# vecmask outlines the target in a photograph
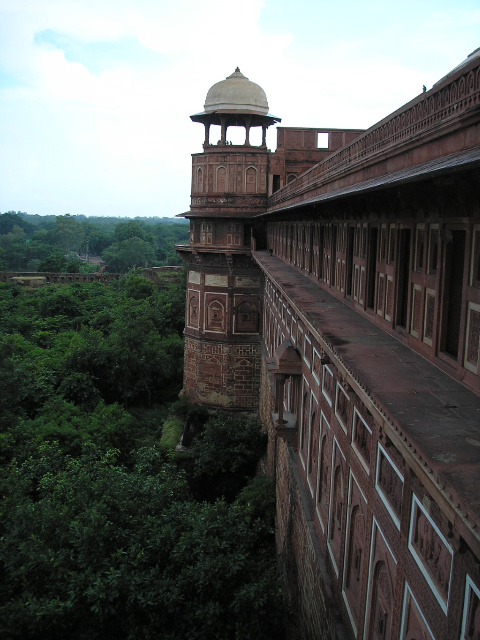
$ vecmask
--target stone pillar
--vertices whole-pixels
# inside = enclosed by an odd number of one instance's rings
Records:
[[[251,125],[250,124],[250,118],[245,118],[245,127],[246,135],[245,142],[245,146],[250,146],[250,142],[249,137]]]
[[[226,135],[227,129],[225,117],[221,117],[221,144],[224,145],[226,144]]]
[[[276,425],[280,427],[284,425],[286,421],[284,420],[283,415],[284,410],[283,406],[284,402],[284,389],[287,376],[282,374],[275,374],[277,385],[276,404],[278,404],[278,416],[277,420]]]

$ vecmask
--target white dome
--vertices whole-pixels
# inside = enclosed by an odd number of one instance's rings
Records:
[[[212,86],[207,94],[204,107],[206,113],[221,112],[228,112],[249,113],[261,115],[268,115],[268,105],[266,95],[264,91],[261,87],[244,76],[237,67],[234,73],[224,80],[217,83]]]

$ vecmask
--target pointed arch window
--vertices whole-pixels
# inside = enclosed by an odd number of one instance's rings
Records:
[[[226,168],[222,166],[217,168],[217,192],[220,193],[225,193],[226,191]]]
[[[253,167],[248,167],[246,171],[246,194],[253,194],[257,193],[257,170]]]

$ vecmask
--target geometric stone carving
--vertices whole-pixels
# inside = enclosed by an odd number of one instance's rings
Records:
[[[371,455],[372,431],[360,414],[356,408],[354,408],[354,412],[352,436],[352,446],[358,456],[368,474],[369,470]]]
[[[390,640],[391,632],[393,616],[393,597],[397,564],[375,520],[372,531],[372,540],[370,562],[366,620],[365,625],[365,637],[371,640]],[[418,640],[424,640],[421,635]],[[414,637],[408,639],[414,640]]]
[[[235,295],[235,312],[234,333],[258,333],[259,329],[259,301],[257,295],[243,296],[239,296]]]
[[[194,290],[189,289],[188,296],[188,311],[187,322],[188,326],[195,329],[199,329],[199,319],[200,315],[199,306],[199,292]]]
[[[310,419],[311,393],[306,383],[304,383],[304,387],[302,407],[302,421],[300,427],[300,440],[299,444],[300,456],[304,467],[306,469],[308,452],[308,444],[310,424]]]
[[[346,537],[343,593],[355,633],[358,628],[359,617],[361,612],[361,605],[363,570],[366,555],[365,543],[366,521],[367,516],[366,509],[366,503],[352,473],[350,479],[350,493],[348,521],[348,528]]]
[[[476,374],[478,372],[480,355],[480,305],[472,302],[468,302],[467,321],[467,325],[465,349],[464,363],[464,367]]]
[[[467,574],[464,607],[461,640],[480,640],[480,591]]]
[[[307,481],[312,497],[314,497],[316,486],[316,481],[318,464],[319,424],[319,411],[317,402],[313,394],[311,396],[311,401],[309,439],[309,445],[307,471]]]
[[[413,284],[412,287],[411,321],[410,334],[418,339],[421,325],[421,286],[417,284]]]
[[[312,374],[317,383],[320,383],[321,377],[321,370],[322,366],[321,361],[321,357],[320,355],[314,347],[313,350],[313,357],[312,370]]]
[[[345,514],[346,500],[346,460],[335,438],[334,439],[332,458],[331,487],[331,495],[329,513],[328,540],[328,547],[336,574],[339,575],[340,561],[340,555],[342,540],[342,534]]]
[[[384,314],[384,300],[385,278],[385,274],[381,273],[378,273],[377,286],[377,309],[376,311],[378,315],[383,316]]]
[[[336,388],[335,409],[335,414],[340,424],[346,433],[348,424],[348,408],[350,403],[350,399],[343,389],[341,385],[337,382]]]
[[[334,385],[333,370],[327,365],[323,365],[322,392],[327,401],[330,406],[332,406],[335,393]]]
[[[330,427],[322,411],[320,417],[319,436],[320,440],[316,496],[316,512],[323,531],[325,531],[325,526],[328,510],[328,504],[329,488],[328,486],[329,472],[328,437],[328,431]]]
[[[382,446],[378,444],[376,475],[376,488],[390,515],[398,528],[400,528],[400,524],[401,508],[403,492],[403,478]]]
[[[409,540],[408,547],[444,612],[447,611],[448,603],[451,571],[453,556],[453,552],[446,539],[425,510],[414,494],[412,504]]]
[[[430,630],[422,612],[412,594],[408,585],[405,585],[405,592],[402,616],[401,632],[400,636],[401,640],[434,640],[433,634]]]
[[[226,328],[226,312],[227,296],[222,294],[205,294],[205,330],[215,332],[225,332]]]
[[[386,299],[385,318],[388,322],[392,320],[393,308],[393,280],[392,276],[387,275],[386,286]]]
[[[435,305],[435,291],[429,288],[426,288],[425,295],[424,321],[423,334],[423,342],[432,347],[433,331],[434,327]]]

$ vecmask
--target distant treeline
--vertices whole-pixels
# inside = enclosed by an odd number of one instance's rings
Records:
[[[174,249],[174,245],[188,242],[188,225],[184,219],[144,217],[127,218],[113,217],[88,217],[81,215],[42,216],[10,211],[0,215],[0,270],[7,271],[91,272],[97,270],[100,259],[105,263],[108,271],[122,273],[137,267],[180,265],[181,261]]]

